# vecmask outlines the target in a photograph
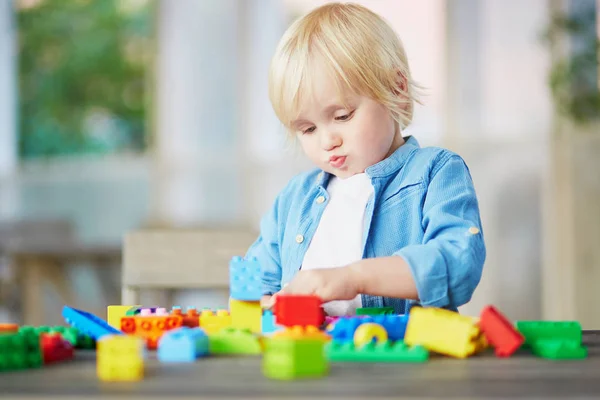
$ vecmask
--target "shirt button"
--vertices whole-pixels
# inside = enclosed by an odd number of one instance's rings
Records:
[[[316,201],[318,204],[322,204],[325,200],[325,197],[323,196],[318,196],[316,200]]]
[[[301,243],[305,240],[304,239],[303,235],[300,234],[296,236],[296,242],[300,244]]]
[[[469,228],[469,233],[473,234],[474,235],[478,234],[481,231],[476,227],[473,227]]]

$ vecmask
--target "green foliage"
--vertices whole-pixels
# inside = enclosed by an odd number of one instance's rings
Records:
[[[19,152],[22,157],[41,157],[67,154],[104,153],[125,150],[138,151],[144,149],[145,121],[147,97],[145,84],[151,39],[152,3],[128,0],[75,0],[63,1],[47,0],[34,2],[32,6],[18,8],[19,96]],[[123,9],[124,4],[142,4],[137,8]]]
[[[597,25],[596,14],[593,4],[589,3],[590,9],[583,7],[570,15],[554,15],[548,28],[544,35],[545,41],[551,46],[557,44],[559,40],[567,38],[570,43],[570,53],[565,57],[554,62],[550,72],[549,83],[558,111],[564,116],[577,123],[585,123],[596,121],[600,118],[600,91],[598,85],[600,43],[596,29]]]

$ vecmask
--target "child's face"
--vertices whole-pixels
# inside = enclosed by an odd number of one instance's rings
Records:
[[[366,168],[383,160],[400,146],[403,140],[400,134],[396,135],[394,120],[386,107],[367,97],[356,95],[346,97],[347,109],[339,99],[335,84],[326,74],[321,72],[314,77],[313,97],[305,100],[298,119],[292,124],[292,129],[296,132],[305,153],[318,167],[341,178],[345,178],[364,172]],[[319,72],[326,69],[318,68]]]

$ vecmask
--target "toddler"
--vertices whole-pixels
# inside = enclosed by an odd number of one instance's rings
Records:
[[[260,263],[265,307],[270,307],[278,294],[312,294],[322,298],[327,315],[352,315],[358,307],[393,307],[397,314],[406,313],[413,304],[455,309],[468,302],[480,280],[486,254],[476,194],[468,168],[461,157],[445,149],[421,147],[413,136],[403,136],[403,131],[411,122],[416,95],[403,45],[391,27],[378,15],[359,5],[331,3],[314,10],[291,25],[282,38],[273,57],[269,73],[269,94],[275,113],[315,165],[315,169],[295,176],[277,196],[271,209],[262,219],[259,236],[248,250],[247,257],[256,257]]]

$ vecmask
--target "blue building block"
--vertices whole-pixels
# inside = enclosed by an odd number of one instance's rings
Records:
[[[230,264],[230,297],[237,300],[248,301],[259,301],[262,296],[262,287],[260,266],[256,258],[246,259],[236,256],[231,259]]]
[[[334,323],[332,328],[328,332],[335,341],[352,341],[356,330],[361,324],[368,323],[375,323],[383,326],[387,332],[389,340],[395,341],[404,339],[406,328],[408,321],[408,314],[402,315],[380,315],[364,317],[343,317],[339,319]]]
[[[168,331],[160,338],[158,344],[157,357],[160,361],[167,362],[192,362],[200,357],[208,354],[209,350],[209,338],[201,328],[190,328],[185,326],[180,328]]]
[[[271,310],[265,310],[263,313],[261,322],[262,332],[264,334],[268,334],[276,332],[285,328],[275,323],[275,316]]]
[[[62,314],[68,324],[76,328],[81,332],[90,336],[97,341],[104,336],[108,335],[123,334],[121,331],[111,326],[105,321],[91,313],[65,306],[63,308]]]

